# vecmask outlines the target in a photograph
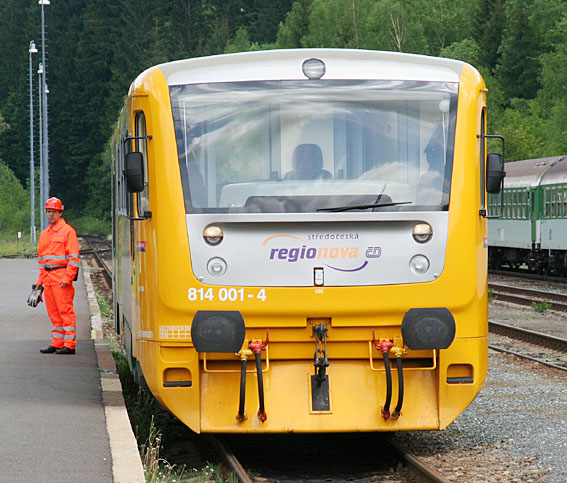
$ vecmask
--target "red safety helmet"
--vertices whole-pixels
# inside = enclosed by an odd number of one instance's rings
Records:
[[[55,197],[52,197],[47,200],[44,208],[45,210],[49,209],[63,211],[64,207],[60,199],[59,199]]]

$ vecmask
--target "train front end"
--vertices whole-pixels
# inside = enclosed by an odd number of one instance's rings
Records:
[[[150,205],[154,227],[147,251],[155,248],[153,294],[147,293],[151,315],[138,342],[138,356],[144,376],[157,399],[196,432],[314,432],[443,429],[471,403],[484,381],[487,368],[487,323],[486,262],[482,131],[485,102],[484,82],[473,68],[461,62],[410,55],[362,51],[304,50],[248,53],[176,62],[157,67],[137,87],[149,96],[149,155],[157,159],[150,169]]]

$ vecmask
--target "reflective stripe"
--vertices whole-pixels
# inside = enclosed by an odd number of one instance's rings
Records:
[[[65,330],[66,329],[62,327],[52,326],[52,330],[55,331],[59,331],[64,332]]]
[[[69,326],[67,327],[63,327],[61,328],[65,330],[66,331],[76,331],[76,327],[74,326]]]
[[[72,340],[76,339],[76,335],[75,334],[69,335],[66,334],[64,337],[64,339],[68,340]]]
[[[45,256],[38,257],[38,261],[49,260],[47,259],[61,260],[65,260],[67,256],[63,255],[43,255]]]
[[[77,254],[70,254],[65,256],[67,257],[65,258],[79,258],[79,255]]]
[[[70,261],[69,260],[68,265],[77,266],[77,267],[79,266],[79,262]]]
[[[55,333],[53,333],[52,336],[54,338],[58,338],[56,339],[60,338],[62,339],[64,338],[63,334]]]

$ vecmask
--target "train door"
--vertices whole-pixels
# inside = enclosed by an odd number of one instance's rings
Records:
[[[115,156],[114,171],[114,206],[113,229],[114,259],[114,318],[117,331],[121,334],[121,338],[128,355],[132,354],[132,331],[131,324],[134,317],[132,311],[133,304],[131,287],[132,261],[131,234],[131,224],[130,217],[132,201],[132,197],[127,190],[127,185],[124,174],[125,166],[125,153],[129,149],[128,136],[128,128],[126,125],[121,131],[115,146],[113,155]]]
[[[135,239],[133,256],[134,266],[134,275],[138,315],[136,319],[137,329],[136,335],[141,334],[147,334],[149,330],[149,308],[150,300],[148,294],[149,275],[148,270],[148,251],[156,249],[152,246],[148,246],[148,222],[150,218],[148,159],[146,117],[143,111],[138,111],[135,117],[135,142],[136,150],[142,154],[143,162],[143,190],[135,195],[136,201],[135,205],[136,209],[134,224],[134,239]]]

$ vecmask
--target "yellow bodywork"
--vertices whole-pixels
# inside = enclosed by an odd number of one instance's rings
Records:
[[[148,135],[148,173],[151,219],[132,222],[123,217],[116,221],[121,258],[115,269],[122,272],[119,291],[130,292],[132,308],[127,322],[132,334],[131,356],[134,365],[139,364],[148,386],[157,399],[195,432],[299,432],[423,430],[445,428],[470,404],[484,382],[487,369],[487,249],[484,245],[486,221],[480,214],[480,120],[485,108],[485,85],[477,72],[465,64],[460,82],[445,268],[437,280],[421,284],[345,287],[266,288],[267,302],[252,298],[237,302],[200,301],[191,303],[187,296],[188,288],[208,288],[194,277],[192,270],[168,86],[159,66],[140,76],[130,89],[122,122],[134,127],[136,112],[145,112]],[[382,355],[372,345],[372,337],[401,341],[401,322],[405,313],[413,307],[447,307],[455,317],[456,338],[448,349],[436,351],[408,351],[403,355],[405,394],[401,417],[385,420],[381,415],[386,386]],[[269,344],[262,356],[266,422],[258,420],[258,384],[253,356],[248,361],[244,421],[237,420],[240,377],[240,356],[236,354],[197,354],[190,339],[190,327],[196,310],[240,310],[246,323],[246,340],[264,339],[269,328]],[[311,410],[311,379],[315,346],[312,326],[322,320],[328,327],[327,345],[330,411]],[[398,397],[396,362],[392,366],[392,410]],[[447,384],[447,377],[471,377],[473,383]],[[145,241],[145,252],[135,251],[137,241]],[[129,238],[130,222],[133,223],[133,242]],[[129,265],[131,282],[123,275]],[[185,381],[185,386],[175,387],[175,381]]]

